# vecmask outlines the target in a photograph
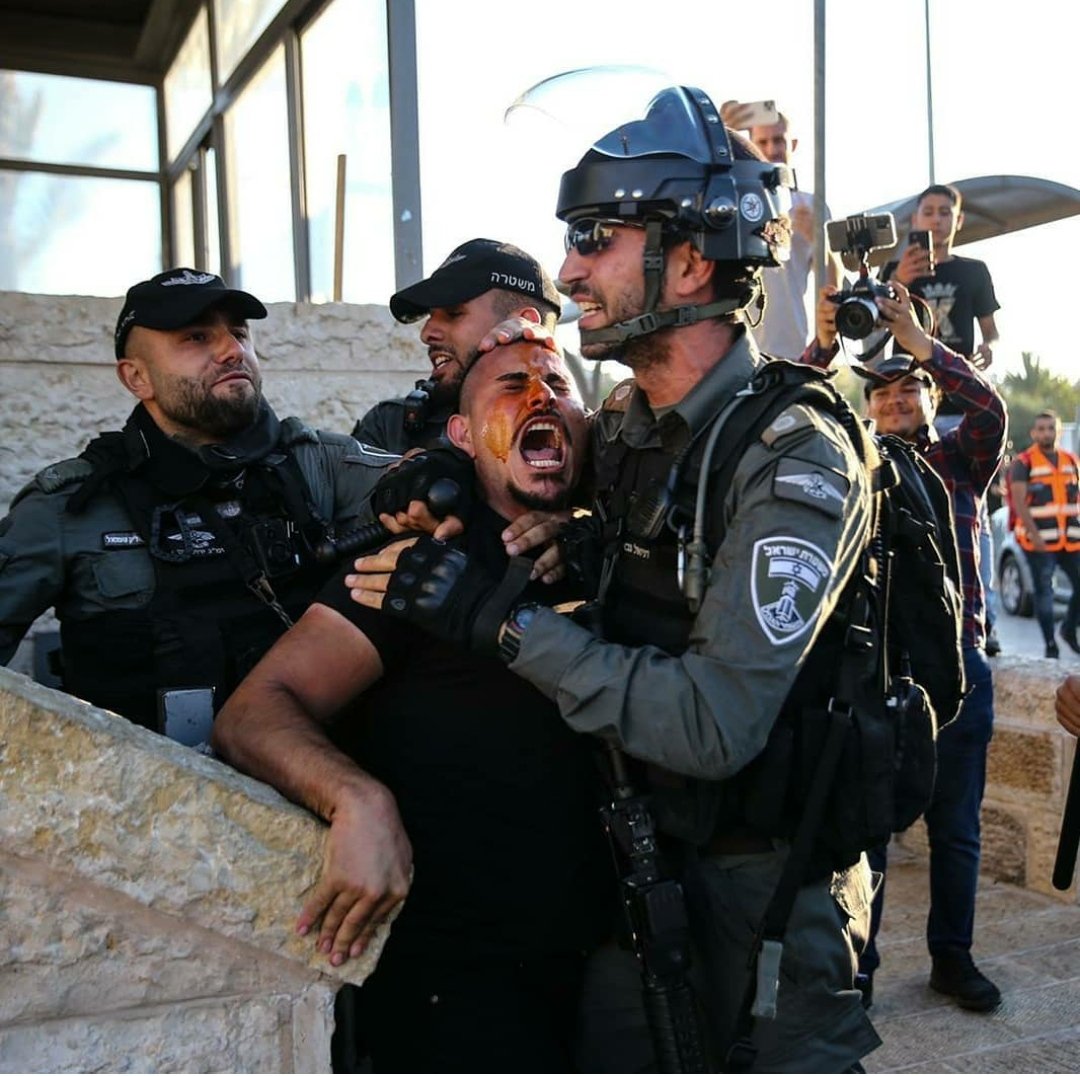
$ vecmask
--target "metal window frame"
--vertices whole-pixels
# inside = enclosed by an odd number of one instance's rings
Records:
[[[166,266],[173,264],[176,246],[173,207],[174,184],[182,172],[192,168],[197,175],[205,173],[205,149],[215,150],[218,218],[222,276],[232,284],[236,279],[234,220],[228,189],[225,114],[280,43],[284,47],[295,285],[297,302],[311,301],[310,256],[303,135],[304,115],[300,34],[336,0],[286,0],[225,81],[220,83],[213,0],[204,0],[178,39],[176,50],[158,75],[129,68],[125,73],[88,64],[61,71],[53,64],[19,66],[17,70],[149,85],[155,89],[158,126],[158,167],[156,171],[115,169],[0,158],[0,169],[46,172],[65,175],[157,181],[159,189],[162,258]],[[400,289],[423,275],[422,217],[420,173],[415,0],[385,0],[389,81],[393,223],[396,286]],[[210,38],[211,105],[173,158],[168,157],[164,89],[165,77],[200,10],[206,12]],[[192,207],[197,259],[208,257],[205,191],[199,188]]]

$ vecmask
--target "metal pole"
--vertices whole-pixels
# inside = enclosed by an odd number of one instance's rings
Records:
[[[342,302],[344,243],[344,229],[346,190],[346,154],[339,154],[337,158],[337,171],[335,209],[333,284],[333,302]]]
[[[930,186],[935,183],[935,158],[932,79],[931,58],[931,41],[929,0],[924,0],[925,49],[926,53],[925,65],[926,81],[927,122],[928,140],[928,160],[929,182]]]
[[[421,214],[415,0],[386,0],[389,58],[392,172],[396,288],[401,289],[422,277],[422,218]]]
[[[821,287],[826,279],[825,273],[826,257],[824,222],[826,218],[825,77],[825,28],[826,0],[815,0],[814,13],[814,135],[815,148],[814,169],[814,219],[817,224],[814,241],[814,261],[815,287]]]

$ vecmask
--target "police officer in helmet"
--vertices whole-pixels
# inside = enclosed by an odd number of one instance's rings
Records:
[[[708,466],[701,453],[716,420],[766,367],[743,323],[760,296],[762,267],[778,264],[789,233],[782,207],[789,171],[766,161],[724,128],[710,98],[695,88],[671,87],[654,96],[639,117],[606,133],[562,179],[556,215],[568,223],[560,286],[580,308],[581,353],[590,359],[619,358],[635,376],[615,388],[593,423],[597,500],[593,514],[604,526],[599,620],[601,637],[553,610],[515,604],[501,623],[500,652],[512,669],[557,702],[562,717],[574,730],[603,737],[646,766],[658,820],[687,896],[712,1062],[764,1071],[845,1071],[880,1043],[853,987],[856,953],[868,923],[869,876],[863,857],[802,876],[787,923],[774,1016],[743,1020],[754,936],[789,855],[791,830],[782,820],[763,821],[763,803],[785,800],[785,789],[762,788],[755,764],[796,693],[793,689],[869,539],[870,521],[867,473],[836,417],[801,403],[786,408],[745,448],[723,493],[700,502],[702,533],[674,501],[686,480],[695,491],[724,462],[721,455]],[[390,550],[357,562],[369,577],[357,599],[374,605],[397,586]],[[748,1049],[733,1059],[730,1048],[741,1038]],[[455,602],[469,590],[464,572]]]
[[[366,498],[387,459],[365,455],[351,438],[314,431],[296,418],[279,419],[262,395],[262,379],[248,321],[267,316],[262,302],[211,274],[176,267],[130,288],[114,331],[118,378],[138,402],[122,430],[97,436],[79,456],[43,469],[15,498],[0,528],[0,660],[7,662],[34,619],[53,605],[60,620],[64,690],[193,745],[207,738],[213,710],[307,604],[330,571],[312,555],[318,542],[367,518]]]

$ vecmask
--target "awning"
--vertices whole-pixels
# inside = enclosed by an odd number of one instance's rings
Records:
[[[964,224],[955,241],[956,246],[996,237],[1003,234],[1051,222],[1080,213],[1080,190],[1054,181],[1026,176],[994,175],[977,177],[951,182],[963,195]],[[894,215],[898,240],[897,247],[903,247],[917,199],[916,195],[865,210],[866,214],[890,212]],[[870,257],[871,264],[880,265],[891,258],[893,249],[873,252]]]

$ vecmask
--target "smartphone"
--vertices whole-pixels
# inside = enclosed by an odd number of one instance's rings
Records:
[[[753,127],[774,125],[780,122],[780,117],[774,100],[764,100],[740,104],[738,116],[741,129],[748,130]]]
[[[158,707],[159,729],[168,738],[187,746],[196,747],[209,741],[214,718],[214,690],[211,686],[206,688],[158,689]]]
[[[930,267],[930,272],[934,273],[936,267],[935,260],[934,248],[930,231],[926,230],[910,230],[908,238],[909,245],[920,247],[928,252]]]

